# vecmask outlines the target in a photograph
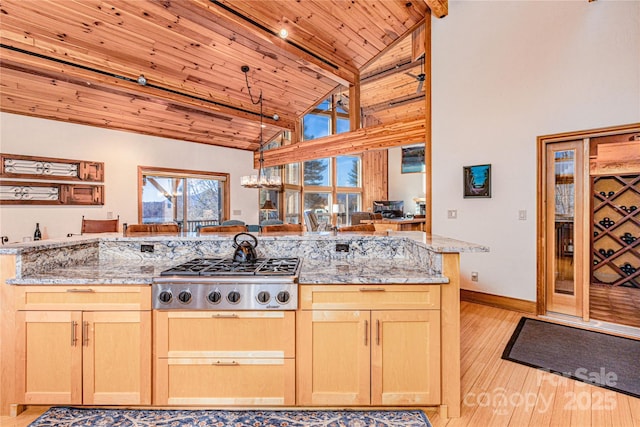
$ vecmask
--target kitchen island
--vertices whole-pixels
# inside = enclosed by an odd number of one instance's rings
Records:
[[[199,311],[182,316],[151,308],[149,285],[163,270],[193,257],[229,257],[233,252],[232,235],[194,236],[152,236],[128,239],[118,235],[97,235],[13,245],[0,249],[2,268],[1,298],[2,310],[2,413],[15,412],[24,404],[198,405],[337,406],[387,406],[398,405],[439,406],[445,416],[458,416],[460,408],[459,303],[459,252],[486,252],[486,247],[420,233],[398,232],[372,235],[317,233],[259,236],[259,256],[298,256],[302,261],[299,277],[300,303],[296,312],[282,312],[281,327],[296,334],[284,340],[286,349],[270,350],[269,367],[256,371],[259,350],[200,349],[198,354],[172,349],[172,339],[166,335],[173,322],[186,323],[214,328],[216,311],[205,321]],[[62,375],[79,376],[78,385],[59,392],[29,391],[28,372],[37,370],[36,362],[31,361],[27,349],[20,349],[28,328],[53,315],[63,319],[58,322],[60,338],[71,335],[73,342],[76,321],[83,334],[102,328],[121,329],[122,339],[142,349],[135,353],[123,392],[108,389],[111,385],[92,383],[87,378],[100,379],[100,374],[82,375],[71,368]],[[384,331],[399,331],[422,344],[416,356],[426,358],[413,377],[424,377],[429,384],[403,384],[429,390],[386,391],[377,385],[387,372],[399,372],[408,356],[381,361],[373,344],[384,336],[392,343],[394,334]],[[318,372],[337,369],[332,361],[319,358],[318,345],[335,345],[335,334],[313,336],[313,330],[336,329],[372,335],[356,342],[368,342],[366,348],[358,347],[356,389],[345,392],[354,382],[338,384],[318,380]],[[200,390],[198,396],[184,396],[184,389],[169,387],[182,375],[211,375],[207,364],[216,363],[220,377],[225,378],[225,369],[235,369],[233,376],[267,372],[275,382],[266,383],[263,389],[250,391],[235,389]],[[100,365],[99,349],[86,347],[73,363],[86,371]],[[233,312],[235,333],[247,336],[253,320],[246,319],[247,313]],[[318,319],[334,318],[333,323],[317,324]],[[355,345],[355,341],[342,341],[342,346]],[[429,343],[420,338],[426,334],[430,337]],[[151,363],[157,368],[151,378]],[[229,384],[243,381],[221,381]]]

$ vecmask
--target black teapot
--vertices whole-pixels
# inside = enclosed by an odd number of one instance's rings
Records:
[[[234,261],[241,262],[254,262],[257,258],[257,254],[255,249],[258,244],[257,238],[253,235],[249,233],[239,233],[234,236],[234,242],[233,246],[236,248],[233,256]],[[246,239],[242,239],[238,240],[239,236],[249,236],[253,241],[253,243]]]

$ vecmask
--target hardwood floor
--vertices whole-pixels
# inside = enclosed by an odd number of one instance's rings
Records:
[[[640,289],[636,288],[617,286],[616,287],[604,285],[590,285],[590,317],[594,319],[636,327],[640,327]]]
[[[517,312],[466,302],[461,302],[462,394],[463,398],[462,415],[459,419],[441,419],[437,411],[428,407],[425,411],[434,427],[478,427],[491,426],[526,427],[551,426],[574,427],[640,427],[640,399],[634,398],[500,359],[505,346],[522,314]],[[0,425],[8,427],[25,427],[45,411],[47,407],[32,407],[16,418],[0,417]]]

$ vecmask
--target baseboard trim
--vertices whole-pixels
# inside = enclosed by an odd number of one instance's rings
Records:
[[[460,297],[461,301],[471,302],[510,310],[522,312],[535,315],[537,311],[536,302],[485,293],[470,290],[460,289]]]

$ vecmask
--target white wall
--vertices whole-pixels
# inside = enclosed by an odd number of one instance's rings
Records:
[[[105,162],[105,206],[0,206],[0,235],[9,237],[9,241],[19,241],[26,236],[33,236],[36,221],[40,224],[44,237],[56,238],[65,236],[69,233],[80,233],[81,216],[94,219],[107,219],[107,211],[120,216],[121,223],[138,223],[137,166],[149,166],[230,173],[231,218],[243,220],[248,223],[258,223],[258,190],[240,187],[240,176],[253,172],[253,153],[244,151],[149,136],[4,113],[0,113],[0,151],[4,153]],[[234,210],[242,211],[240,215],[233,215]]]
[[[418,197],[425,198],[425,192],[426,182],[424,173],[402,173],[401,168],[402,154],[401,147],[395,147],[388,150],[388,196],[389,200],[404,200],[404,212],[414,214],[416,205],[413,199]]]
[[[451,0],[447,18],[433,20],[433,152],[433,233],[489,245],[491,252],[487,254],[465,254],[461,256],[463,288],[534,301],[536,293],[536,137],[547,134],[640,122],[640,1],[461,1]],[[492,163],[492,199],[462,199],[462,166]],[[447,209],[457,209],[458,220],[447,219]],[[471,271],[479,271],[479,283],[469,281]],[[527,209],[527,221],[518,221],[518,212]]]

